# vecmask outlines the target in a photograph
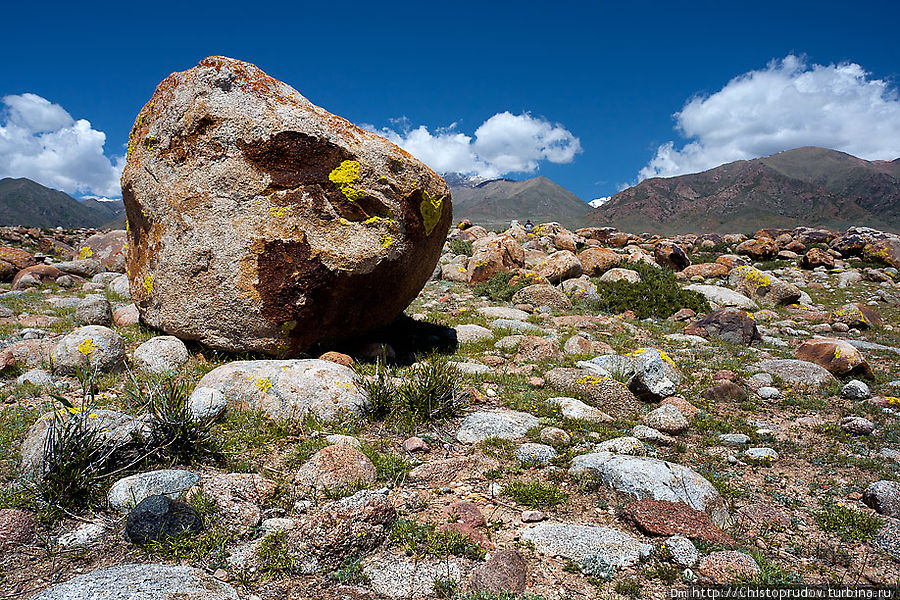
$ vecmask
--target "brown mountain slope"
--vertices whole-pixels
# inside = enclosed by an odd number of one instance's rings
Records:
[[[513,218],[523,221],[530,219],[535,222],[557,221],[568,227],[582,226],[585,217],[591,210],[590,206],[572,193],[545,177],[540,176],[523,181],[515,181],[503,179],[488,181],[472,185],[458,178],[448,178],[451,188],[455,220],[469,219],[476,223],[491,227],[506,227]]]
[[[819,148],[800,148],[764,158],[730,163],[704,172],[676,177],[648,179],[615,195],[607,204],[591,213],[587,219],[594,225],[612,225],[628,231],[656,231],[667,233],[698,231],[751,231],[763,227],[791,227],[799,225],[844,228],[853,225],[864,225],[893,230],[900,228],[900,180],[892,174],[900,163],[881,161],[873,163],[840,152]]]

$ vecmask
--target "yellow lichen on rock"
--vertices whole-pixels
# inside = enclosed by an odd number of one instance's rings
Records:
[[[443,199],[433,195],[426,190],[422,192],[423,199],[420,205],[420,210],[426,232],[426,235],[430,235],[437,225],[441,218],[443,210]]]
[[[81,248],[81,249],[78,255],[78,259],[87,259],[93,257],[93,249],[89,246],[85,246]]]
[[[152,294],[153,288],[153,274],[144,276],[143,282],[144,288],[147,294]]]
[[[366,192],[356,188],[351,184],[359,179],[360,175],[360,162],[352,160],[345,160],[329,174],[329,180],[338,187],[348,200],[355,201],[367,196]]]

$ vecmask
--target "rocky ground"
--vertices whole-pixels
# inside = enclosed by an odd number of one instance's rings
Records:
[[[396,325],[340,346],[320,348],[298,361],[221,353],[153,331],[140,324],[124,273],[123,234],[2,229],[0,312],[0,598],[92,598],[114,590],[117,598],[407,598],[532,599],[656,597],[693,582],[900,584],[900,424],[900,240],[877,231],[765,230],[748,236],[637,236],[599,227],[569,232],[553,224],[494,233],[466,224],[452,230],[435,274]]]

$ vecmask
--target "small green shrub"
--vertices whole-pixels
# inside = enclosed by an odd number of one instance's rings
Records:
[[[436,597],[440,599],[452,600],[456,597],[456,593],[458,588],[458,584],[457,580],[450,578],[436,577],[433,583],[433,587]]]
[[[599,299],[588,301],[589,308],[615,315],[631,309],[639,319],[653,317],[666,318],[683,308],[690,308],[699,313],[710,311],[709,303],[701,294],[681,288],[676,279],[673,272],[665,268],[657,268],[645,264],[638,263],[627,265],[627,268],[638,272],[642,280],[636,284],[622,281],[608,282],[595,281]]]
[[[519,504],[534,509],[553,508],[568,501],[568,495],[560,490],[556,485],[534,481],[525,482],[521,481],[516,481],[505,485],[500,493],[513,499]]]
[[[489,437],[480,442],[475,446],[484,454],[502,460],[512,460],[515,456],[516,445],[512,441],[496,437]]]
[[[361,450],[372,462],[376,469],[376,475],[379,480],[390,482],[396,485],[403,482],[412,467],[412,463],[402,456],[396,453],[389,451],[381,451],[370,446],[363,445]]]
[[[458,381],[458,373],[446,358],[436,355],[425,361],[400,380],[400,374],[386,367],[379,368],[373,376],[365,377],[358,373],[357,386],[368,396],[367,417],[377,420],[382,420],[396,430],[410,433],[423,424],[442,421],[458,414],[464,404],[464,397]]]
[[[816,522],[823,531],[836,533],[842,538],[849,541],[866,541],[875,536],[882,526],[882,522],[877,518],[833,502],[825,505],[815,515]]]
[[[472,289],[473,294],[477,296],[485,296],[496,302],[506,302],[510,301],[515,293],[529,284],[523,277],[516,284],[510,284],[513,274],[508,272],[498,274],[484,282],[477,283]]]
[[[431,555],[440,558],[448,556],[455,556],[479,560],[483,559],[486,553],[485,549],[464,535],[456,531],[438,532],[433,524],[422,524],[408,519],[399,519],[394,524],[389,536],[389,542],[403,547],[408,553],[419,556]]]
[[[146,407],[147,412],[155,417],[158,437],[157,450],[161,455],[169,457],[182,464],[193,464],[200,458],[218,457],[219,451],[213,432],[213,419],[195,419],[189,407],[190,389],[188,383],[181,378],[162,380],[149,381],[146,392],[136,381],[126,391],[135,405]]]
[[[640,598],[642,591],[642,585],[636,579],[626,578],[616,582],[615,586],[615,590],[619,595],[635,598]]]
[[[342,565],[328,574],[329,578],[346,585],[355,585],[364,586],[369,584],[370,579],[363,571],[361,562],[359,558],[347,559]]]
[[[473,246],[472,242],[461,240],[450,240],[448,243],[449,250],[452,254],[459,255],[472,256],[473,250]]]
[[[260,562],[260,570],[265,573],[272,574],[288,574],[295,571],[297,559],[291,552],[289,546],[286,533],[282,530],[268,535],[262,540],[257,551],[257,556]]]

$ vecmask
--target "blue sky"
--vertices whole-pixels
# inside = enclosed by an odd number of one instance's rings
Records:
[[[614,3],[550,2],[403,2],[242,3],[8,3],[3,10],[0,61],[0,176],[27,176],[77,195],[115,196],[114,173],[122,164],[127,136],[137,112],[165,75],[192,67],[206,55],[221,54],[252,62],[330,111],[373,128],[410,147],[433,166],[463,167],[483,175],[522,178],[541,173],[586,199],[608,195],[644,176],[677,174],[801,145],[828,145],[870,158],[900,158],[900,47],[896,32],[900,6],[897,2]]]

